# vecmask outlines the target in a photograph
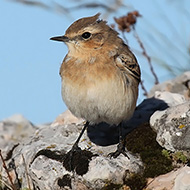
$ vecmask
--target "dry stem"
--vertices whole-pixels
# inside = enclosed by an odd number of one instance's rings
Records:
[[[5,163],[5,161],[2,155],[1,150],[0,151],[0,155],[3,165],[4,168],[7,174],[11,184],[12,189],[15,190],[16,190],[16,188],[13,182],[12,178],[9,173],[8,169]]]

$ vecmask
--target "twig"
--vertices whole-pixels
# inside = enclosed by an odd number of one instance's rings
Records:
[[[26,175],[28,186],[29,190],[31,190],[30,181],[29,180],[29,176],[26,163],[25,159],[22,153],[22,158],[24,163]]]
[[[128,46],[128,41],[125,35],[124,31],[122,31],[122,36]]]
[[[16,188],[12,180],[12,178],[9,173],[8,169],[5,163],[5,161],[2,155],[1,150],[0,151],[0,155],[3,165],[4,168],[7,174],[11,184],[12,189],[15,190],[16,190]]]
[[[12,187],[8,184],[2,179],[0,179],[0,183],[7,187],[8,189],[12,190]]]
[[[154,71],[151,61],[150,55],[149,57],[148,55],[141,40],[140,39],[134,27],[133,26],[134,36],[137,40],[137,42],[138,42],[140,46],[143,51],[142,54],[147,58],[150,68],[151,71],[155,79],[155,84],[158,84],[159,83],[158,78],[155,72]]]
[[[143,83],[145,82],[141,80],[140,83],[143,91],[144,91],[143,95],[147,97],[148,95],[148,93]]]

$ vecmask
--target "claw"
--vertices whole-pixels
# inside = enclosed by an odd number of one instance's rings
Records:
[[[119,126],[119,143],[117,147],[117,150],[114,152],[108,154],[109,157],[117,158],[120,154],[122,154],[129,159],[130,159],[126,152],[127,152],[125,149],[125,145],[126,141],[125,143],[125,138],[123,138],[122,133],[122,123],[120,123]]]
[[[72,149],[66,154],[66,158],[64,160],[64,164],[66,167],[68,171],[74,171],[75,168],[73,164],[74,158],[75,157],[77,156],[75,155],[81,155],[82,150],[81,149],[78,145],[79,142],[84,132],[88,126],[89,124],[89,122],[86,122],[79,136],[76,141],[72,147]]]
[[[68,152],[66,158],[68,158],[64,160],[67,162],[68,162],[68,169],[67,167],[68,171],[73,171],[74,170],[73,163],[73,157],[81,151],[82,151],[80,147],[78,145],[74,144],[71,150]]]
[[[117,150],[114,152],[108,154],[108,155],[110,158],[114,157],[112,158],[116,158],[121,154],[122,154],[129,159],[130,159],[126,152],[125,147],[123,143],[119,143],[117,147]]]

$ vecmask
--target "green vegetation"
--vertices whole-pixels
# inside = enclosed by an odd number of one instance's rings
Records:
[[[144,171],[142,175],[141,174],[137,175],[137,174],[128,179],[125,183],[130,186],[131,190],[142,189],[147,184],[145,183],[147,178],[153,178],[162,174],[164,174],[170,172],[174,167],[172,163],[172,160],[169,155],[165,151],[163,154],[163,149],[156,141],[156,134],[150,127],[148,123],[142,125],[129,134],[126,139],[126,143],[127,149],[134,154],[139,154],[144,164]]]

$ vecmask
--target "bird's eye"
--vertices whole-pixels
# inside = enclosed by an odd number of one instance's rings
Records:
[[[82,38],[87,39],[91,36],[91,33],[87,32],[86,32],[82,34]]]

